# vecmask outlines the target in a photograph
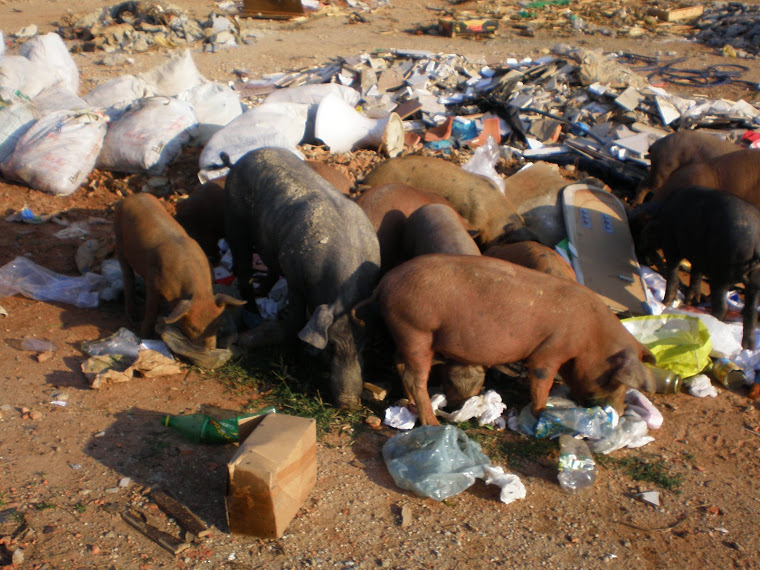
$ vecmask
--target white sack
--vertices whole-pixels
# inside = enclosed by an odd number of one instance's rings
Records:
[[[166,97],[150,97],[135,102],[120,119],[111,124],[106,135],[98,161],[98,166],[104,169],[120,172],[147,172],[153,175],[160,175],[165,168],[180,152],[191,136],[191,130],[198,124],[193,110],[187,103]]]
[[[107,120],[104,115],[97,113],[64,110],[52,113],[36,122],[18,141],[13,152],[7,160],[0,165],[0,169],[7,177],[24,182],[34,189],[57,195],[70,195],[82,184],[93,169],[107,129]]]
[[[0,58],[0,97],[7,99],[15,95],[20,94],[33,98],[46,88],[58,84],[60,81],[55,72],[45,65],[38,62],[31,61],[25,57],[17,55],[10,55]]]
[[[95,87],[82,98],[91,106],[105,109],[106,113],[113,122],[121,117],[129,105],[137,100],[155,95],[144,81],[132,75],[125,75],[107,81]]]
[[[64,110],[84,110],[92,108],[89,104],[69,89],[62,86],[52,86],[45,89],[32,100],[40,115],[44,116],[52,112]]]
[[[304,157],[297,148],[304,136],[310,106],[306,104],[288,103],[265,103],[247,111],[213,135],[201,153],[199,178],[203,183],[225,175],[229,169],[221,167],[220,153],[224,152],[228,155],[232,164],[248,152],[255,149],[269,146],[287,148],[302,158]]]
[[[0,100],[0,163],[7,159],[13,151],[19,139],[39,118],[39,114],[30,100],[25,97],[14,97],[8,102]]]
[[[244,109],[238,93],[229,86],[215,82],[206,82],[178,95],[177,98],[190,104],[194,108],[198,124],[197,138],[204,145],[210,140],[211,136],[243,113]]]
[[[79,87],[79,72],[75,63],[62,39],[58,34],[52,32],[47,34],[36,36],[22,44],[19,48],[19,54],[31,61],[47,67],[55,76],[57,81],[74,93],[78,93]]]
[[[145,82],[156,96],[175,96],[204,82],[204,79],[196,67],[189,50],[186,50],[171,57],[165,63],[137,76]]]

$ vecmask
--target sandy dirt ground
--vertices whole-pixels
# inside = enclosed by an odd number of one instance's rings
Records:
[[[119,301],[88,310],[15,296],[0,299],[7,314],[0,321],[0,565],[16,568],[487,568],[685,568],[756,568],[760,561],[758,471],[760,467],[760,408],[742,391],[719,390],[718,397],[699,399],[684,393],[651,397],[664,416],[664,426],[652,434],[656,440],[641,449],[619,451],[599,461],[599,478],[591,490],[574,496],[563,492],[557,482],[557,445],[467,425],[467,430],[499,464],[522,477],[528,496],[507,506],[498,501],[498,488],[479,482],[464,493],[443,502],[420,498],[396,488],[382,460],[381,446],[396,430],[369,428],[362,420],[383,408],[364,409],[357,418],[335,414],[318,439],[318,483],[281,540],[266,540],[230,534],[225,516],[226,464],[237,448],[191,444],[159,424],[162,414],[197,413],[204,405],[230,410],[257,409],[282,382],[295,384],[300,371],[315,364],[289,351],[264,353],[272,364],[262,378],[243,384],[231,371],[215,373],[189,367],[175,375],[133,380],[92,390],[80,370],[83,341],[103,338],[128,324]],[[423,33],[452,2],[402,0],[363,15],[366,22],[352,23],[348,8],[294,22],[243,19],[242,26],[255,32],[252,44],[210,53],[193,50],[193,58],[204,77],[223,82],[236,81],[235,70],[246,70],[254,76],[324,64],[334,57],[355,55],[381,48],[421,49],[465,55],[474,59],[539,56],[556,44],[654,55],[684,56],[693,68],[728,62],[716,49],[684,40],[684,28],[674,27],[640,37],[575,33],[565,25],[538,26],[531,37],[518,27],[505,25],[491,38],[442,37]],[[55,197],[0,179],[2,218],[27,206],[40,215],[57,212],[69,222],[103,219],[106,223],[90,225],[93,238],[109,236],[114,204],[125,195],[140,190],[148,178],[95,171],[86,185],[69,197]],[[57,224],[28,225],[0,220],[0,266],[22,254],[55,272],[76,275],[74,254],[82,240],[56,238]],[[148,492],[166,488],[213,529],[175,557],[125,523],[120,515],[130,509],[144,514],[150,523],[177,537],[181,528],[160,511]],[[0,27],[8,39],[21,28],[35,23],[42,33],[55,30],[66,13],[84,14],[111,4],[95,0],[0,0]],[[81,93],[114,76],[147,70],[167,59],[168,49],[129,54],[130,63],[102,65],[103,53],[75,53],[82,80]],[[190,149],[168,169],[172,192],[162,197],[171,211],[180,192],[194,189],[198,151]],[[333,157],[317,149],[308,151],[357,179],[380,158],[370,151]],[[757,102],[758,92],[741,83],[711,88],[671,88],[675,92]],[[616,9],[640,15],[650,2],[595,2],[597,16],[614,29]],[[518,409],[527,402],[527,387],[518,382],[500,388],[509,407]],[[207,0],[174,2],[194,17],[205,17],[218,6]],[[22,348],[24,338],[52,340],[56,350],[43,355]],[[636,493],[659,491],[659,508],[636,499]],[[747,78],[760,76],[758,59],[746,59]],[[570,8],[591,10],[590,2],[572,2]],[[455,7],[475,9],[478,3],[466,2]],[[514,165],[504,164],[500,171],[507,176]],[[318,401],[316,389],[305,396]],[[584,173],[565,172],[570,179]]]

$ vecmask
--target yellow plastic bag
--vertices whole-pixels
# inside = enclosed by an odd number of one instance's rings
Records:
[[[636,317],[620,321],[634,337],[651,350],[656,359],[657,366],[679,374],[684,378],[699,374],[710,362],[709,355],[713,346],[709,332],[700,319],[696,317],[685,315],[664,314]]]

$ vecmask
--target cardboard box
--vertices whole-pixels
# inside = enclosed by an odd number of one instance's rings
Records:
[[[227,518],[230,532],[266,538],[280,538],[316,483],[316,422],[312,419],[275,413],[267,415],[242,444],[228,464],[228,490],[226,500]]]

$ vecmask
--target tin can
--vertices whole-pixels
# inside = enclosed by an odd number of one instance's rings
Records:
[[[674,394],[680,392],[682,384],[682,379],[680,375],[676,373],[666,369],[647,364],[648,367],[654,375],[656,384],[655,393]]]
[[[719,358],[714,361],[711,371],[712,376],[725,387],[729,389],[738,389],[746,383],[746,376],[741,368],[727,358]]]

